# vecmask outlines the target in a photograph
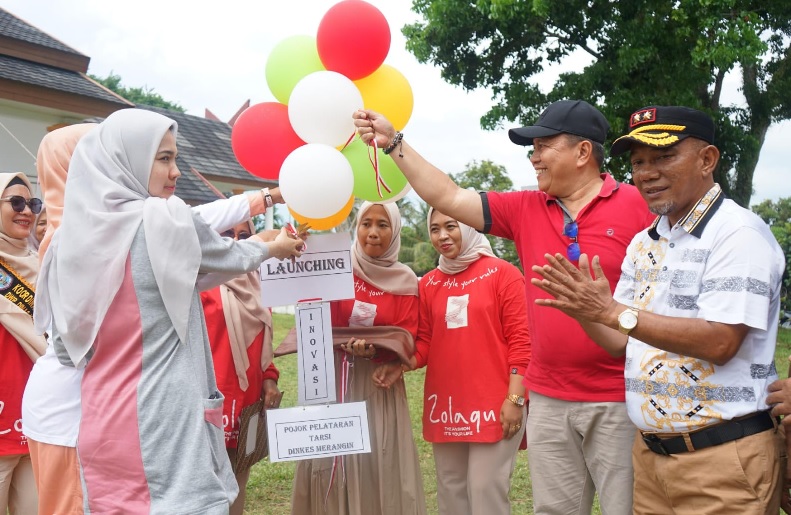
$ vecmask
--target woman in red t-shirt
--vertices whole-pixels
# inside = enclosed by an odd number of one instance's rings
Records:
[[[335,354],[337,390],[341,402],[366,401],[372,453],[347,455],[339,458],[321,458],[298,462],[295,474],[291,513],[295,515],[424,515],[426,511],[420,466],[412,432],[405,387],[400,364],[407,362],[414,351],[414,338],[418,322],[417,278],[411,269],[399,262],[401,216],[395,203],[375,204],[364,202],[358,210],[355,237],[351,252],[355,287],[355,299],[331,302],[333,334],[354,334]],[[388,370],[395,372],[391,388],[378,388],[371,379]],[[401,345],[389,347],[379,338],[389,325],[388,339],[398,339]]]
[[[31,185],[23,173],[1,173],[0,178],[0,265],[0,460],[0,514],[9,511],[11,515],[37,513],[38,498],[26,437],[22,434],[21,405],[23,392],[34,363],[46,350],[46,341],[34,331],[32,316],[35,284],[39,267],[37,254],[28,247],[28,238],[35,218],[42,206],[41,199],[31,198]]]
[[[487,239],[475,230],[431,208],[427,217],[431,242],[440,254],[438,268],[426,274],[420,281],[420,321],[415,355],[411,362],[412,368],[427,366],[424,391],[423,432],[425,440],[433,443],[437,480],[439,514],[510,514],[508,494],[517,450],[523,435],[526,416],[523,375],[530,359],[530,341],[524,293],[524,277],[516,267],[494,255]]]
[[[267,409],[279,407],[281,395],[277,385],[279,372],[273,363],[272,334],[272,318],[270,310],[262,306],[258,270],[235,278],[218,287],[201,293],[202,300],[218,388],[225,398],[223,405],[223,420],[226,446],[231,463],[235,461],[238,443],[240,415],[242,410],[263,398]],[[244,509],[246,485],[249,479],[250,468],[235,472],[240,491],[230,510],[230,515],[241,515]],[[239,240],[248,239],[253,233],[251,224],[247,222],[221,234]]]

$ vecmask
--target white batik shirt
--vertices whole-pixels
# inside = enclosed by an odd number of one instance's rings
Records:
[[[619,282],[614,295],[617,301],[638,309],[672,317],[697,318],[728,324],[744,324],[750,327],[737,354],[727,363],[721,366],[699,359],[664,351],[630,337],[626,349],[625,379],[627,408],[631,419],[642,431],[685,432],[769,408],[765,402],[767,385],[777,379],[774,356],[779,314],[781,281],[785,263],[783,253],[767,225],[756,215],[724,197],[719,185],[715,185],[684,218],[671,228],[666,217],[660,217],[647,229],[636,235],[628,247]]]

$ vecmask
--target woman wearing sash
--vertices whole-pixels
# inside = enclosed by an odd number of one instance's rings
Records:
[[[366,202],[357,210],[356,235],[351,251],[355,286],[355,299],[331,302],[331,312],[334,340],[342,339],[342,351],[335,351],[337,394],[341,402],[366,401],[372,453],[301,461],[297,463],[292,498],[292,515],[322,514],[355,515],[421,515],[426,513],[421,471],[413,436],[401,366],[412,356],[418,319],[417,279],[413,271],[399,262],[401,217],[396,203],[376,204]],[[390,388],[378,388],[372,379],[389,373],[398,377]]]
[[[139,109],[123,109],[112,114],[80,140],[74,152],[67,176],[62,224],[53,237],[42,264],[35,318],[38,330],[50,329],[56,354],[63,364],[85,368],[81,383],[81,416],[77,446],[86,511],[101,513],[226,514],[238,491],[224,447],[222,431],[222,396],[217,389],[197,287],[254,270],[267,257],[300,256],[302,244],[282,231],[274,242],[264,243],[257,236],[241,242],[221,237],[173,193],[180,173],[176,165],[176,122],[159,114]]]
[[[272,361],[273,355],[272,343],[273,329],[271,312],[261,304],[260,273],[256,270],[235,278],[216,288],[202,292],[201,296],[218,387],[225,399],[223,407],[223,420],[225,432],[225,446],[232,465],[237,458],[240,416],[242,410],[262,399],[267,410],[279,407],[281,394],[277,386],[279,372]],[[234,471],[240,493],[230,508],[230,515],[242,515],[245,502],[245,492],[250,473],[248,469]],[[221,234],[238,241],[247,239],[254,234],[252,224],[246,221]]]
[[[37,492],[26,439],[22,433],[21,420],[21,404],[23,391],[34,363],[45,352],[46,344],[43,337],[36,334],[33,324],[34,291],[38,269],[38,255],[28,247],[28,240],[35,218],[42,206],[41,200],[31,196],[31,186],[24,173],[0,173],[0,188],[3,192],[0,198],[0,514],[9,511],[11,515],[26,515],[37,512]]]

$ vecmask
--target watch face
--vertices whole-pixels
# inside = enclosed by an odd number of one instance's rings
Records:
[[[637,317],[634,313],[629,311],[624,311],[619,317],[619,322],[622,327],[626,329],[631,329],[635,327],[637,323]]]

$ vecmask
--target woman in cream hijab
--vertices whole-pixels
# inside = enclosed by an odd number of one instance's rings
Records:
[[[0,178],[0,267],[0,378],[0,487],[0,514],[9,510],[11,515],[37,513],[37,495],[27,443],[21,431],[21,404],[23,391],[34,363],[44,352],[47,343],[34,330],[32,318],[38,262],[36,252],[28,248],[28,239],[36,215],[42,207],[41,199],[31,197],[31,185],[23,173],[1,173]]]
[[[351,250],[355,285],[355,298],[331,303],[333,338],[340,337],[343,351],[335,351],[337,391],[342,402],[366,401],[367,405],[372,453],[298,462],[293,486],[292,513],[302,515],[318,514],[373,515],[420,515],[426,512],[421,472],[411,427],[405,386],[401,373],[401,363],[407,363],[414,350],[414,337],[417,327],[417,278],[411,269],[399,262],[401,217],[396,203],[376,204],[364,202],[358,210],[355,239]],[[394,370],[398,377],[390,388],[378,388],[373,379]]]
[[[176,165],[176,122],[154,112],[126,108],[113,114],[79,141],[69,166],[62,223],[45,254],[38,283],[40,296],[35,315],[38,330],[50,329],[55,350],[62,363],[86,369],[81,382],[82,413],[77,448],[81,467],[84,502],[91,512],[179,513],[225,513],[238,491],[222,444],[222,396],[217,390],[196,283],[207,274],[242,274],[254,269],[266,258],[300,255],[302,244],[282,232],[273,243],[265,243],[255,237],[241,243],[221,237],[173,193],[180,173]]]
[[[517,451],[523,435],[526,417],[523,375],[531,357],[523,276],[515,266],[494,256],[487,239],[472,228],[430,208],[427,221],[431,242],[440,255],[438,268],[426,274],[420,281],[420,320],[415,354],[411,361],[411,368],[427,366],[424,389],[423,434],[425,440],[433,444],[437,483],[438,513],[445,515],[480,513],[510,515],[509,488]]]

